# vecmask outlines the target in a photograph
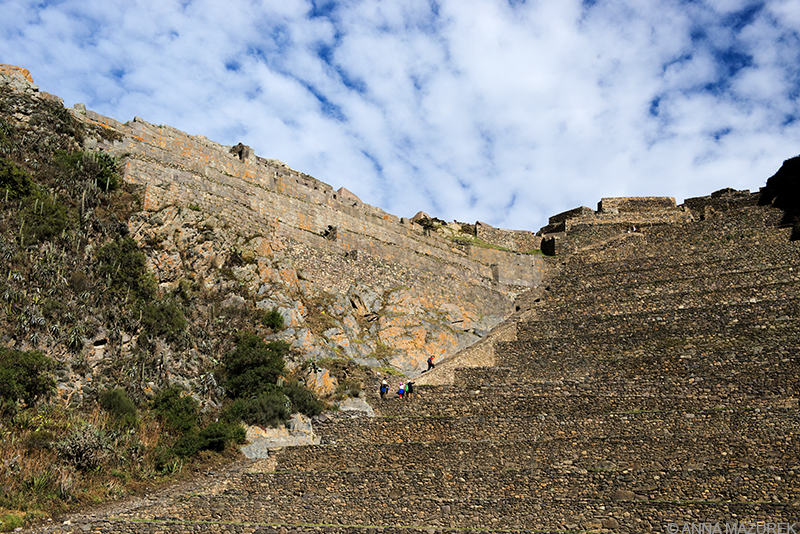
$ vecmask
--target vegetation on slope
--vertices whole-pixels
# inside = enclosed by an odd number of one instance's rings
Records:
[[[184,280],[175,291],[164,293],[148,270],[145,254],[127,232],[126,220],[140,207],[139,191],[121,182],[117,161],[106,153],[81,151],[85,130],[59,103],[0,89],[0,328],[0,478],[4,490],[0,496],[0,531],[86,504],[108,500],[178,476],[187,464],[225,462],[239,453],[233,445],[245,439],[233,396],[221,406],[209,400],[224,390],[216,384],[235,384],[250,363],[268,351],[272,372],[268,391],[283,410],[273,414],[273,404],[247,405],[255,420],[274,425],[286,419],[291,411],[318,413],[322,405],[310,392],[282,372],[287,347],[254,343],[255,335],[236,332],[283,328],[282,316],[273,312],[220,313],[220,297]],[[205,379],[209,391],[191,391],[171,381],[162,362],[164,346],[179,350],[194,345],[204,361],[186,363]],[[87,356],[98,347],[108,347],[110,357],[96,362]],[[243,367],[228,365],[246,351]],[[92,369],[100,363],[105,369],[100,377]],[[217,360],[227,362],[215,370]]]

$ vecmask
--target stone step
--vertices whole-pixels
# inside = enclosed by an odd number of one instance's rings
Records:
[[[790,232],[785,228],[780,228],[783,214],[780,210],[761,207],[750,207],[728,211],[719,219],[680,224],[642,225],[636,234],[626,235],[628,228],[610,225],[601,227],[585,224],[572,224],[568,235],[559,242],[559,255],[587,264],[597,261],[619,259],[643,259],[648,257],[667,258],[676,261],[680,259],[713,260],[728,256],[740,256],[749,252],[755,254],[786,247]]]
[[[469,389],[508,387],[529,389],[540,392],[552,391],[559,394],[565,391],[584,392],[612,390],[627,394],[653,394],[659,392],[665,395],[717,395],[725,397],[731,395],[761,396],[771,393],[789,397],[800,396],[800,371],[788,370],[782,355],[775,355],[774,363],[759,361],[720,361],[711,357],[694,364],[696,360],[677,357],[654,357],[605,360],[580,356],[541,360],[531,363],[524,361],[513,367],[470,368],[456,369],[453,382]],[[580,375],[576,369],[588,369],[590,374]],[[568,370],[563,367],[567,363],[574,367]]]
[[[54,526],[33,530],[38,533],[82,534],[88,532],[137,534],[172,533],[284,534],[293,533],[362,534],[474,534],[549,532],[618,532],[622,534],[646,534],[652,532],[714,532],[718,522],[722,532],[771,532],[800,532],[796,506],[764,502],[757,503],[721,502],[666,502],[637,500],[605,502],[589,501],[549,502],[545,508],[535,499],[506,499],[496,501],[466,500],[455,501],[437,500],[424,504],[424,510],[398,508],[396,518],[389,524],[347,525],[333,523],[340,517],[334,515],[324,524],[268,522],[257,514],[242,522],[227,522],[219,520],[201,520],[191,521],[163,515],[156,519],[123,520],[117,519]],[[458,526],[471,521],[478,523],[482,513],[487,527],[465,528]],[[500,515],[492,522],[495,510]]]
[[[649,290],[648,296],[663,294],[698,293],[706,291],[718,291],[735,288],[750,288],[767,287],[778,284],[797,284],[800,273],[800,262],[795,258],[786,263],[778,263],[784,258],[777,258],[767,264],[755,263],[752,256],[709,262],[669,265],[642,265],[616,262],[614,270],[599,270],[588,275],[585,271],[579,274],[558,277],[558,285],[552,285],[548,295],[554,298],[569,297],[577,302],[594,300],[608,291],[632,291],[640,293]]]
[[[617,394],[613,392],[575,393],[567,392],[558,396],[551,393],[540,394],[521,388],[515,391],[484,388],[478,390],[466,390],[427,397],[422,392],[412,401],[393,399],[377,404],[374,408],[377,414],[385,417],[398,416],[424,416],[431,417],[454,416],[499,416],[514,417],[526,414],[569,414],[596,415],[610,413],[631,413],[641,411],[691,412],[732,409],[756,409],[767,410],[783,406],[785,399],[777,396],[753,397],[738,393],[724,397],[718,394],[711,394],[694,397],[683,395],[663,395],[657,392],[650,394]]]
[[[529,530],[516,530],[503,528],[495,529],[479,529],[412,527],[405,525],[379,525],[359,526],[355,525],[311,524],[263,522],[256,518],[243,522],[213,521],[187,521],[179,518],[163,516],[153,520],[140,520],[104,519],[59,526],[33,528],[25,531],[38,534],[83,534],[88,533],[149,534],[185,534],[189,533],[212,534],[356,534],[429,534],[483,534],[529,533]]]
[[[341,414],[339,418],[327,420],[317,419],[313,427],[325,444],[352,443],[395,443],[443,441],[480,442],[538,440],[550,438],[575,438],[598,439],[659,437],[729,435],[735,436],[744,443],[757,442],[773,442],[778,436],[795,438],[800,432],[800,417],[796,401],[789,407],[768,411],[752,409],[734,410],[715,410],[699,412],[669,412],[665,411],[585,414],[577,411],[558,414],[553,413],[523,414],[516,418],[497,415],[480,416],[424,417],[351,417]]]
[[[772,327],[797,333],[800,328],[800,300],[795,297],[775,300],[679,309],[666,309],[655,312],[625,313],[617,315],[606,315],[576,316],[566,320],[550,320],[546,317],[517,324],[517,339],[521,341],[544,339],[557,342],[563,339],[576,339],[585,344],[591,344],[591,337],[608,337],[612,343],[614,339],[627,340],[644,340],[675,336],[694,337],[718,332],[733,335]]]
[[[517,441],[423,441],[396,443],[346,443],[285,448],[277,454],[277,469],[282,470],[307,471],[377,471],[389,473],[400,470],[421,470],[433,467],[454,470],[492,471],[506,469],[520,469],[568,465],[589,470],[624,471],[634,469],[657,470],[683,470],[695,465],[726,470],[750,467],[800,467],[800,432],[790,435],[776,435],[761,433],[753,435],[714,433],[703,433],[702,441],[691,435],[650,435],[611,437],[550,437],[545,434]]]
[[[800,281],[780,282],[759,285],[731,287],[721,286],[730,280],[705,279],[691,281],[694,287],[687,287],[688,282],[678,283],[646,284],[605,288],[594,291],[580,291],[580,295],[567,299],[560,299],[555,295],[539,301],[534,309],[541,319],[532,322],[544,321],[549,322],[569,321],[578,316],[583,317],[629,314],[643,314],[675,309],[702,308],[749,304],[764,300],[769,301],[778,301],[800,298]]]
[[[596,277],[611,276],[626,272],[640,272],[643,279],[658,279],[662,277],[659,271],[676,274],[684,273],[690,276],[694,273],[701,276],[711,272],[740,271],[767,269],[774,266],[791,265],[797,262],[797,252],[800,248],[796,243],[789,241],[786,229],[774,228],[765,230],[760,237],[760,247],[744,246],[740,243],[732,244],[728,241],[710,240],[702,245],[667,236],[656,237],[649,236],[645,239],[624,237],[617,242],[625,246],[613,250],[609,249],[607,255],[601,247],[584,254],[556,257],[560,261],[559,281],[568,284]]]
[[[174,517],[190,522],[216,522],[233,524],[257,521],[268,524],[294,524],[479,528],[527,528],[539,522],[551,527],[563,520],[548,518],[553,509],[566,504],[574,510],[591,507],[626,508],[628,499],[638,506],[672,504],[666,508],[685,510],[695,503],[716,504],[721,511],[742,502],[750,503],[750,514],[754,515],[753,503],[761,503],[781,514],[792,510],[791,503],[798,498],[797,476],[784,471],[743,469],[729,472],[717,470],[638,472],[622,475],[602,471],[584,472],[579,469],[508,470],[490,474],[459,471],[401,471],[390,474],[333,472],[302,473],[285,471],[242,476],[218,493],[186,495],[166,506],[144,507],[118,517],[138,521]]]
[[[753,336],[718,337],[710,342],[693,338],[674,338],[655,340],[640,344],[616,345],[614,350],[609,350],[607,346],[612,345],[607,338],[590,347],[583,346],[575,342],[551,343],[546,341],[508,342],[497,344],[499,366],[511,370],[501,371],[486,371],[485,380],[502,379],[504,373],[509,380],[525,383],[548,381],[622,380],[651,379],[687,385],[692,378],[719,384],[734,381],[744,388],[782,386],[779,374],[783,369],[785,387],[796,387],[800,370],[796,365],[800,352],[789,336],[766,340]],[[466,371],[460,372],[472,380],[480,380],[480,371]],[[780,343],[785,346],[772,348]]]

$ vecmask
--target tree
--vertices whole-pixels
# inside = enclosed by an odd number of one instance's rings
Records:
[[[269,391],[276,383],[279,377],[284,371],[284,357],[289,351],[289,345],[281,340],[267,343],[257,336],[249,333],[243,335],[238,342],[236,347],[224,360],[223,367],[226,378],[224,385],[230,397],[237,398],[248,398]]]
[[[32,405],[41,397],[51,392],[55,386],[55,380],[50,374],[55,366],[55,362],[38,351],[19,351],[0,346],[0,397],[6,406],[15,404],[21,400],[28,405]]]

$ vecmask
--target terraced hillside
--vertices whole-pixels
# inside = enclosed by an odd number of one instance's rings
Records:
[[[205,473],[189,491],[155,496],[43,530],[71,532],[357,533],[510,532],[737,532],[800,532],[800,312],[800,241],[789,242],[790,229],[779,228],[780,210],[742,202],[705,220],[648,226],[632,232],[609,225],[573,227],[565,239],[558,272],[544,298],[535,304],[534,319],[517,325],[517,341],[497,343],[495,367],[457,369],[453,386],[421,386],[414,401],[372,399],[377,415],[372,418],[345,413],[325,414],[314,423],[321,445],[284,449],[265,461],[245,463],[226,473]]]

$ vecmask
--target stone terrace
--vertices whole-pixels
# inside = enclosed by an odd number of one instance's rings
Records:
[[[191,490],[142,501],[109,512],[73,517],[70,524],[41,529],[52,532],[367,533],[534,532],[711,532],[718,521],[722,532],[773,532],[800,531],[800,419],[798,415],[800,332],[800,242],[789,242],[789,229],[778,228],[780,212],[748,203],[699,202],[704,219],[648,225],[633,232],[610,225],[574,225],[559,247],[573,253],[557,257],[560,271],[534,307],[534,318],[517,325],[517,340],[496,343],[494,367],[457,369],[453,386],[418,386],[415,400],[381,399],[369,394],[378,416],[371,418],[350,412],[327,413],[314,420],[321,445],[283,449],[268,460],[201,479]]]

